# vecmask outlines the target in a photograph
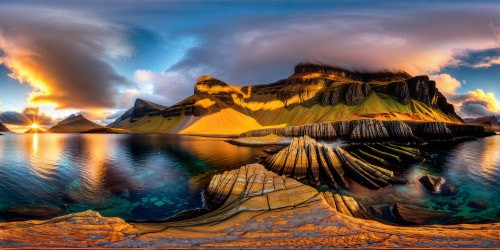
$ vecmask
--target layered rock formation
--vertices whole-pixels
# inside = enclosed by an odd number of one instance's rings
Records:
[[[391,72],[361,73],[324,65],[300,64],[295,67],[295,73],[286,79],[269,84],[246,86],[233,86],[209,76],[200,77],[194,88],[194,94],[180,102],[169,107],[165,107],[138,99],[133,107],[109,126],[115,128],[149,132],[202,134],[220,134],[220,128],[240,133],[266,126],[292,126],[317,123],[326,121],[349,120],[368,118],[382,120],[396,120],[437,121],[453,123],[463,123],[455,113],[452,105],[447,103],[446,99],[436,88],[436,84],[426,76],[413,77],[404,72]],[[245,120],[243,124],[236,121]],[[217,124],[210,128],[211,123]]]
[[[322,193],[295,180],[265,170],[262,165],[253,164],[242,167],[224,174],[214,176],[205,195],[214,209],[207,213],[195,218],[168,222],[144,223],[128,223],[120,219],[102,217],[98,214],[90,211],[65,216],[46,221],[30,221],[7,223],[0,223],[0,235],[2,247],[240,247],[416,247],[497,247],[500,243],[498,232],[500,228],[499,223],[447,226],[402,227],[383,224],[376,221],[354,218],[368,216],[363,206],[349,197],[326,193]]]
[[[404,181],[394,177],[393,171],[386,169],[395,166],[401,166],[403,158],[407,162],[418,161],[423,160],[418,149],[409,148],[395,145],[387,145],[377,144],[369,146],[365,145],[353,147],[348,151],[338,147],[333,149],[323,144],[319,143],[307,136],[294,138],[288,147],[264,159],[262,163],[273,172],[300,180],[307,178],[309,182],[314,185],[320,185],[320,176],[332,187],[336,188],[340,186],[346,189],[349,185],[346,178],[352,179],[369,188],[376,189],[382,188],[397,183],[404,183]]]
[[[484,135],[484,129],[482,126],[458,124],[439,122],[387,121],[363,119],[359,120],[328,122],[280,128],[269,128],[249,131],[240,135],[241,137],[254,136],[264,136],[270,134],[275,134],[281,136],[290,137],[309,136],[316,139],[331,141],[340,139],[354,143],[381,143],[388,142],[411,143],[420,143],[425,140],[430,141],[451,140],[457,137],[466,136],[480,136]]]
[[[58,123],[54,126],[48,129],[47,132],[54,133],[78,133],[94,129],[98,129],[103,127],[99,125],[94,123],[87,119],[81,114],[73,114]]]

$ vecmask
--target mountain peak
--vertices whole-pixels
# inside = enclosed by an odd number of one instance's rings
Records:
[[[84,117],[81,113],[76,113],[78,114],[73,114],[61,121],[54,126],[47,130],[47,132],[60,133],[68,133],[83,132],[92,129],[96,128],[100,128],[101,126],[91,121]]]

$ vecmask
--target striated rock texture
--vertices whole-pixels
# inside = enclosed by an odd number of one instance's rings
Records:
[[[15,222],[0,222],[0,247],[5,248],[59,247],[90,247],[103,246],[115,242],[125,241],[136,236],[137,231],[133,226],[118,218],[106,218],[93,211],[87,211],[79,213],[67,215],[48,220],[39,220]]]
[[[418,149],[409,148],[395,145],[386,145],[378,144],[370,146],[359,146],[351,148],[350,152],[339,147],[333,149],[323,144],[319,143],[307,136],[294,138],[289,146],[280,151],[275,154],[268,156],[262,163],[273,172],[300,180],[307,178],[309,182],[314,185],[319,185],[321,177],[332,187],[336,188],[340,186],[346,189],[349,185],[346,178],[352,179],[369,188],[376,189],[382,188],[397,183],[404,183],[404,181],[394,177],[394,172],[388,169],[396,164],[400,166],[402,162],[402,158],[410,162],[423,160]]]
[[[380,120],[437,121],[452,123],[464,123],[456,114],[453,107],[436,88],[436,84],[426,76],[413,76],[401,71],[387,71],[371,73],[354,72],[326,65],[300,64],[295,67],[295,72],[287,78],[274,83],[248,86],[234,86],[209,76],[201,76],[194,87],[194,94],[170,107],[166,107],[138,99],[133,107],[109,126],[115,128],[149,132],[178,133],[182,131],[201,134],[216,133],[210,129],[191,129],[202,117],[212,117],[231,109],[231,115],[235,115],[242,119],[254,119],[257,126],[294,126],[331,121],[375,118]],[[218,124],[226,129],[235,129],[238,125],[233,122]],[[257,128],[253,127],[238,129],[243,132]],[[228,119],[224,116],[218,117],[218,121]]]
[[[80,114],[74,114],[72,115],[71,115],[54,126],[48,129],[47,132],[54,133],[78,133],[94,129],[104,128],[103,127],[90,121]]]
[[[7,223],[0,223],[0,247],[177,247],[328,247],[470,247],[497,247],[500,243],[498,235],[500,228],[499,223],[466,225],[406,227],[388,225],[365,219],[367,215],[363,206],[349,197],[326,193],[322,193],[293,179],[287,178],[266,170],[262,165],[252,164],[230,171],[224,179],[221,175],[215,175],[206,192],[206,197],[213,197],[211,204],[218,207],[208,213],[192,219],[167,222],[145,223],[128,223],[118,218],[104,218],[92,211],[69,215],[45,221],[31,221]]]
[[[455,124],[440,122],[419,122],[397,121],[387,121],[363,119],[359,120],[328,122],[298,126],[292,126],[281,128],[269,128],[249,131],[240,135],[241,137],[256,136],[264,136],[270,134],[274,134],[287,137],[296,137],[306,135],[316,139],[328,140],[332,141],[338,139],[340,139],[354,143],[382,143],[387,142],[410,143],[421,143],[425,140],[430,141],[445,141],[454,139],[455,137],[468,136],[484,136],[484,130],[483,126]]]

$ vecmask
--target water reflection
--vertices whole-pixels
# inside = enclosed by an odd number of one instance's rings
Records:
[[[264,154],[258,149],[233,146],[220,139],[211,139],[195,137],[160,135],[89,135],[67,134],[7,134],[0,139],[0,212],[12,205],[44,204],[64,208],[64,214],[92,209],[106,216],[117,216],[127,219],[160,219],[169,217],[182,211],[202,207],[201,188],[203,184],[202,179],[210,173],[238,167],[254,161],[255,156]]]

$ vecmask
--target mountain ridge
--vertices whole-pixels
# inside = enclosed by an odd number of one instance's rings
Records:
[[[92,129],[101,128],[103,127],[91,121],[86,118],[81,114],[72,114],[47,130],[47,132],[52,133],[77,133],[87,131]]]
[[[114,122],[107,126],[140,131],[167,133],[214,134],[222,131],[196,130],[190,127],[217,127],[217,120],[205,118],[217,115],[224,120],[218,130],[229,130],[237,134],[255,129],[308,124],[327,121],[362,119],[437,121],[456,123],[463,123],[462,119],[455,113],[453,105],[448,103],[445,96],[436,88],[436,83],[427,76],[412,76],[403,71],[355,72],[332,66],[303,63],[296,66],[292,75],[285,79],[272,83],[244,86],[234,86],[210,76],[201,76],[194,87],[193,95],[169,107],[165,107],[154,103],[145,104],[143,100],[138,99],[132,108]],[[247,126],[228,121],[229,117],[239,120],[249,121]],[[228,113],[222,115],[218,112]]]

